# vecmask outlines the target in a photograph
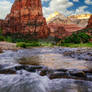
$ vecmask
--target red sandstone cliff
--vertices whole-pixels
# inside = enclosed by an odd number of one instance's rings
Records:
[[[65,28],[65,27],[60,24],[53,23],[49,23],[48,26],[50,29],[50,36],[54,37],[61,38],[61,39],[71,35],[72,33],[73,32],[68,32]]]
[[[88,24],[87,28],[92,28],[92,16],[91,16],[88,22]]]
[[[39,38],[47,37],[49,32],[48,30],[49,30],[47,26],[45,18],[43,17],[42,10],[41,0],[15,0],[15,1],[11,9],[11,10],[10,14],[8,14],[4,21],[3,25],[2,26],[3,31],[5,34],[8,33],[17,33],[15,32],[26,34],[26,33],[30,33],[30,34],[34,32],[35,32],[39,35],[35,36]]]
[[[78,25],[83,24],[85,27],[85,22],[81,20],[81,23],[80,20],[76,19],[71,19],[73,18],[66,17],[62,14],[56,12],[56,16],[54,13],[54,15],[47,18],[48,26],[50,29],[50,35],[53,36],[57,36],[58,38],[62,38],[68,36],[69,36],[74,32],[82,29],[84,28]],[[87,21],[86,22],[87,24]]]

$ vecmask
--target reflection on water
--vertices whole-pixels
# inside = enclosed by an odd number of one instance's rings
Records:
[[[65,57],[62,55],[63,50],[59,50],[59,48],[35,48],[31,49],[27,49],[15,51],[5,51],[5,53],[1,54],[0,57],[0,64],[13,64],[17,63],[26,64],[41,64],[47,66],[51,68],[72,68],[85,69],[86,67],[86,61],[84,60],[78,60],[73,58]],[[67,48],[66,50],[68,50]]]

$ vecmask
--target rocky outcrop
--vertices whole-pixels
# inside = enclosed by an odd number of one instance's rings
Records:
[[[85,14],[77,15],[69,16],[67,17],[62,14],[58,13],[60,12],[56,12],[52,14],[46,19],[47,21],[47,23],[51,23],[54,22],[52,23],[66,24],[75,24],[75,25],[80,27],[83,28],[87,26],[88,25],[88,21],[91,15],[92,14]]]
[[[50,30],[50,36],[61,38],[64,38],[71,35],[72,33],[77,31],[78,30],[82,29],[83,28],[79,27],[75,24],[63,24],[59,23],[61,24],[57,23],[49,23],[48,26]]]
[[[88,24],[88,20],[90,19],[83,19],[71,18],[73,24],[75,24],[80,27],[83,28],[87,26]]]
[[[87,28],[92,28],[92,16],[91,16],[88,22],[88,24]]]
[[[41,0],[15,0],[15,1],[11,9],[11,10],[10,14],[8,14],[4,21],[4,22],[2,27],[3,31],[4,34],[11,33],[21,33],[25,34],[30,33],[28,34],[37,33],[36,37],[39,38],[47,37],[49,32],[47,31],[49,30],[47,26],[45,18],[43,17],[42,10]]]
[[[80,30],[84,28],[85,25],[86,27],[87,23],[87,21],[85,20],[75,19],[76,18],[65,17],[64,15],[57,12],[55,12],[55,13],[50,15],[47,19],[47,22],[50,29],[50,35],[54,37],[54,36],[59,38],[63,38],[67,36],[69,36],[74,32]],[[84,21],[85,21],[86,21],[85,23]]]
[[[59,38],[63,38],[72,34],[71,32],[66,31],[63,25],[54,23],[49,23],[48,26],[50,29],[50,36]]]
[[[46,19],[46,20],[48,24],[51,23],[66,24],[71,24],[73,22],[69,19],[71,18],[68,18],[62,14],[58,13],[60,12],[56,12],[52,14]]]

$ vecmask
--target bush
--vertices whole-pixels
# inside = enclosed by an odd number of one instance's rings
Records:
[[[24,42],[19,42],[21,43],[17,43],[16,46],[19,47],[26,48],[26,43]]]
[[[2,35],[2,31],[0,27],[0,37]]]
[[[26,43],[27,47],[32,46],[32,47],[35,46],[40,46],[40,44],[37,40],[37,42],[35,41],[33,41],[29,43]]]
[[[5,41],[10,42],[12,42],[12,38],[9,36],[8,35],[5,39]]]
[[[89,40],[91,37],[87,34],[83,32],[81,32],[77,35],[80,37],[81,42],[85,43],[89,42]]]
[[[81,43],[85,43],[89,42],[89,41],[91,37],[92,36],[90,36],[84,32],[80,32],[78,33],[74,33],[70,36],[66,38],[65,38],[63,42],[66,43],[75,43],[76,44]]]
[[[4,41],[5,39],[5,37],[4,36],[0,36],[0,41]]]

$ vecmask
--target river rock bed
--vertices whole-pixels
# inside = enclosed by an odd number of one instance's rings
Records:
[[[14,50],[16,51],[8,50],[4,50],[3,53],[0,54],[0,92],[92,92],[92,76],[91,61],[83,60],[79,59],[75,57],[72,58],[71,55],[65,55],[64,57],[64,53],[78,50],[78,48],[68,48],[54,47],[52,48],[46,47],[39,48],[39,47],[37,48],[24,49]],[[89,69],[84,65],[90,66],[90,69]],[[35,64],[36,65],[31,65],[31,64]],[[89,62],[88,64],[86,63]],[[84,53],[86,53],[85,51]],[[90,53],[90,50],[89,51]]]
[[[22,74],[23,72],[22,71],[24,70],[30,73],[36,73],[40,75],[41,76],[46,76],[50,79],[55,79],[59,78],[72,79],[83,80],[92,81],[92,71],[87,70],[83,70],[71,69],[49,69],[48,67],[44,66],[39,66],[35,65],[37,66],[33,65],[10,65],[12,66],[8,65],[0,65],[0,74]]]
[[[78,58],[76,59],[83,60],[92,61],[92,48],[75,48],[75,50],[71,49],[64,51],[63,54],[64,56],[68,56],[74,58]]]

